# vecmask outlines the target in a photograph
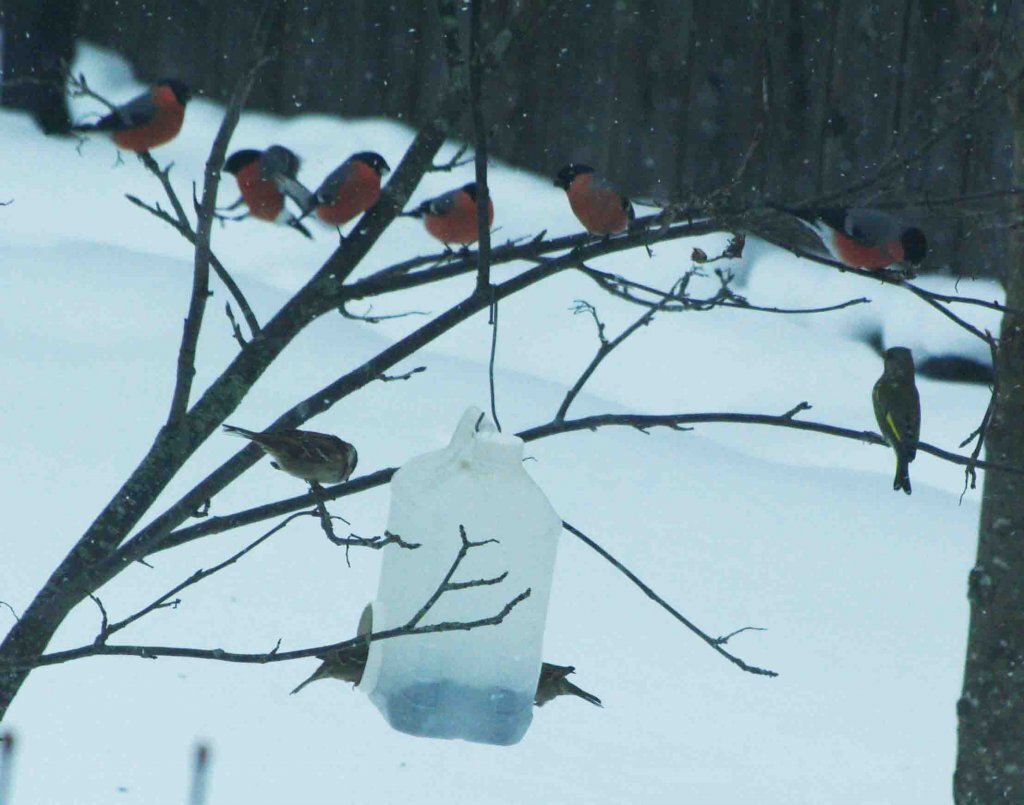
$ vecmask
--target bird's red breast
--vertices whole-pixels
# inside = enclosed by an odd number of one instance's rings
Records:
[[[262,178],[259,160],[254,160],[238,170],[235,176],[241,194],[252,216],[266,221],[276,221],[284,206],[284,197],[273,183]]]
[[[880,246],[867,245],[859,242],[837,230],[832,230],[830,247],[836,259],[845,264],[852,267],[874,270],[886,268],[895,262],[902,260],[905,255],[900,241],[894,239]]]
[[[628,227],[629,219],[622,197],[615,190],[599,181],[595,181],[594,174],[589,172],[577,175],[572,181],[567,190],[570,205],[577,218],[590,233],[600,235],[616,234],[623,231]]]
[[[151,96],[155,106],[155,111],[152,118],[142,125],[113,132],[112,137],[117,146],[123,149],[138,152],[146,151],[166,143],[173,139],[179,132],[183,124],[185,108],[178,100],[172,88],[165,85],[158,85],[151,88]]]
[[[450,210],[440,215],[424,214],[424,223],[428,232],[443,243],[471,244],[478,239],[476,208],[476,201],[464,190],[459,190],[454,195],[454,204]],[[494,211],[493,202],[488,198],[488,227],[493,223]]]
[[[338,226],[348,222],[374,205],[380,197],[381,177],[373,168],[359,160],[353,160],[349,167],[347,176],[337,189],[332,202],[318,206],[316,212],[317,216],[327,224]]]

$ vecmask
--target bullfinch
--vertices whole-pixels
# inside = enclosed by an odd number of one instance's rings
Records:
[[[635,218],[635,212],[630,201],[622,195],[609,183],[595,173],[593,168],[585,164],[573,163],[562,168],[557,175],[554,184],[566,191],[573,212],[589,233],[606,237],[624,231]]]
[[[316,214],[323,222],[336,226],[341,226],[372,207],[379,200],[382,177],[390,173],[390,167],[384,158],[376,152],[359,152],[351,156],[326,177],[314,194]]]
[[[892,347],[884,352],[884,368],[882,376],[874,384],[872,398],[875,416],[883,438],[894,450],[897,462],[893,490],[901,490],[910,496],[911,488],[908,466],[915,458],[919,442],[921,419],[919,395],[915,383],[915,369],[911,351],[903,347]]]
[[[295,178],[302,162],[297,155],[283,146],[274,145],[261,152],[254,149],[246,149],[234,152],[225,162],[224,170],[235,176],[242,198],[230,208],[244,202],[252,216],[262,220],[280,223],[293,227],[307,237],[312,237],[310,233],[285,205],[285,197],[291,198],[304,213],[310,211],[315,204],[312,193]]]
[[[901,260],[917,266],[926,256],[927,242],[924,233],[919,228],[907,225],[897,218],[882,211],[863,208],[826,208],[815,210],[784,210],[794,215],[806,226],[816,233],[834,259],[850,267],[869,269],[883,269]]]
[[[475,242],[478,238],[476,206],[476,182],[471,182],[457,189],[423,202],[413,210],[402,214],[423,219],[425,227],[430,234],[445,244],[469,244]],[[488,227],[493,223],[494,211],[493,202],[488,198]]]
[[[178,134],[183,123],[185,108],[191,96],[189,88],[183,83],[175,79],[166,79],[156,83],[148,90],[94,123],[77,125],[71,129],[77,132],[110,132],[114,142],[120,148],[138,153],[146,151],[169,142]]]

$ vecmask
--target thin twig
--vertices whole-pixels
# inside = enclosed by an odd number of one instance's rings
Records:
[[[698,627],[669,604],[613,556],[589,537],[568,522],[562,521],[563,528],[568,531],[594,550],[628,578],[649,597],[720,654],[742,670],[753,674],[774,677],[778,676],[777,672],[750,665],[722,648],[728,637],[724,639],[712,637]]]
[[[6,607],[11,613],[15,620],[16,621],[20,620],[19,616],[15,610],[12,605],[5,601],[0,601],[0,606]]]
[[[247,343],[235,318],[230,303],[225,302],[225,312],[231,326],[233,336],[241,348],[245,347]]]
[[[443,594],[456,589],[498,583],[490,580],[481,580],[473,582],[452,583],[451,579],[466,556],[471,549],[498,542],[493,539],[479,541],[469,541],[464,527],[460,524],[459,529],[461,544],[458,552],[452,564],[439,585],[424,604],[410,619],[406,624],[407,628],[411,629],[417,626],[436,603]],[[501,576],[499,581],[504,579],[506,574]]]
[[[491,342],[489,355],[488,370],[490,405],[491,414],[496,428],[500,433],[502,429],[496,406],[495,369],[499,322],[499,305],[496,295],[491,287],[491,295],[492,299],[490,309]]]
[[[478,239],[477,257],[478,261],[477,293],[486,293],[490,286],[490,227],[488,212],[490,201],[487,172],[488,162],[487,132],[483,115],[482,100],[482,59],[480,51],[480,31],[482,11],[482,0],[470,0],[469,67],[469,90],[475,160],[476,204]]]
[[[110,636],[158,609],[175,608],[180,603],[180,599],[170,600],[185,589],[196,584],[235,563],[299,517],[312,515],[304,510],[291,515],[227,559],[207,569],[197,570],[186,579],[160,596],[148,605],[122,620],[112,624],[108,622],[106,612],[98,598],[92,597],[100,608],[103,616],[103,624],[96,639],[97,643],[105,643]]]
[[[9,664],[13,667],[41,667],[70,661],[90,656],[134,656],[150,659],[166,656],[181,657],[229,662],[262,664],[300,659],[345,650],[371,642],[406,636],[470,630],[501,623],[515,607],[531,596],[531,588],[526,589],[511,599],[496,614],[469,621],[447,622],[424,625],[418,625],[444,592],[500,583],[506,575],[495,578],[453,583],[449,581],[468,550],[494,541],[468,542],[462,529],[463,546],[449,571],[423,607],[404,626],[360,636],[338,643],[284,652],[279,651],[280,642],[269,652],[254,654],[229,652],[219,649],[199,649],[180,647],[110,645],[103,641],[73,649],[45,654],[34,660],[13,658]]]
[[[666,295],[662,302],[648,310],[615,338],[611,341],[607,340],[604,334],[604,324],[599,319],[595,308],[587,303],[576,303],[581,306],[574,312],[589,311],[597,323],[600,342],[598,349],[592,359],[573,385],[567,392],[554,417],[554,421],[559,422],[564,421],[569,408],[584,386],[603,360],[615,349],[640,328],[648,325],[657,313],[663,310],[670,297]]]
[[[211,249],[210,242],[218,188],[228,144],[240,118],[241,111],[253,86],[258,72],[268,61],[264,54],[271,31],[274,16],[273,11],[281,0],[268,0],[258,19],[251,43],[252,61],[234,88],[209,154],[204,171],[203,191],[196,224],[193,287],[178,355],[175,385],[167,421],[170,426],[184,417],[188,407],[195,370],[196,349],[208,296]]]

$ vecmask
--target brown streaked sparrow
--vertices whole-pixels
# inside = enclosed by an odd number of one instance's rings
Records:
[[[353,445],[333,435],[301,430],[285,430],[262,433],[224,424],[225,431],[242,436],[254,442],[273,458],[272,466],[289,474],[311,483],[341,483],[347,480],[356,467],[358,456],[356,449]]]

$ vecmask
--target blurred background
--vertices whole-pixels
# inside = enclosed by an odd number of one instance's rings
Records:
[[[937,199],[1009,187],[1012,158],[1010,117],[995,61],[1001,38],[1017,30],[997,4],[958,3],[954,0],[736,0],[566,0],[552,3],[485,86],[491,154],[517,166],[549,175],[570,160],[589,162],[633,196],[693,203],[731,181],[753,147],[748,166],[733,191],[737,201],[796,203],[838,190],[872,174],[884,163],[912,156],[958,116],[968,118],[931,147],[924,158],[899,168],[885,191],[843,200],[861,203]],[[3,105],[31,110],[47,132],[67,131],[68,118],[59,86],[17,82],[27,76],[57,76],[80,39],[123,53],[144,81],[177,76],[199,95],[225,100],[248,57],[251,32],[261,4],[245,0],[114,0],[4,0],[0,17],[3,34]],[[286,116],[314,112],[351,117],[382,116],[416,125],[431,116],[445,73],[436,2],[282,0],[271,43],[276,58],[263,69],[248,107]],[[915,216],[927,219],[934,257],[928,267],[946,273],[998,276],[1006,255],[1004,237],[993,237],[991,215],[980,221],[920,203]],[[536,0],[491,0],[484,10],[485,37],[502,27],[518,5]],[[468,114],[461,130],[468,137]]]

